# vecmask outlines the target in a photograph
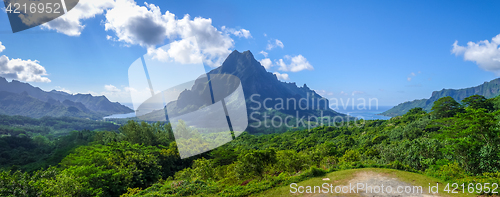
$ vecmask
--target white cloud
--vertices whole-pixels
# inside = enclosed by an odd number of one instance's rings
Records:
[[[285,73],[282,74],[278,72],[275,72],[272,74],[276,75],[279,80],[283,80],[287,81],[290,80],[289,77],[289,75]]]
[[[284,48],[284,44],[282,43],[283,42],[277,39],[270,39],[272,40],[268,40],[268,44],[266,48],[268,51],[272,49],[277,47]]]
[[[456,56],[463,55],[465,61],[470,61],[474,62],[481,68],[487,71],[493,72],[500,76],[500,47],[499,49],[500,41],[500,34],[492,38],[491,42],[487,40],[480,41],[476,43],[474,42],[468,42],[466,46],[462,46],[458,45],[458,41],[453,42],[453,49],[451,50],[452,54],[455,54]]]
[[[275,63],[280,67],[279,70],[284,71],[298,72],[304,70],[314,70],[313,66],[308,62],[306,58],[301,55],[299,55],[292,57],[287,55],[286,54],[285,59],[290,60],[290,64],[286,64],[284,60],[282,59],[280,59]]]
[[[166,37],[176,35],[176,22],[175,15],[167,11],[163,16],[161,13],[160,8],[152,4],[145,3],[145,6],[138,6],[135,1],[123,0],[117,0],[113,8],[107,11],[105,15],[106,19],[104,25],[106,31],[114,31],[119,41],[120,41],[130,44],[135,44],[143,46],[153,46],[158,44],[162,44]]]
[[[117,40],[129,44],[135,44],[147,47],[150,52],[154,51],[155,45],[162,44],[165,39],[176,40],[171,46],[171,50],[164,51],[164,55],[170,52],[179,52],[178,54],[168,54],[171,57],[179,55],[187,58],[191,54],[179,54],[186,47],[192,47],[196,46],[200,51],[206,64],[213,67],[220,66],[230,52],[230,48],[234,47],[234,41],[229,35],[218,30],[212,24],[212,20],[207,18],[195,17],[193,20],[189,15],[185,15],[182,19],[177,19],[176,16],[168,11],[162,14],[159,7],[152,4],[145,3],[145,6],[138,6],[134,1],[117,0],[116,6],[105,14],[106,19],[105,26],[105,30],[116,32]],[[183,42],[182,40],[191,38],[196,37],[196,45],[187,46],[190,42]],[[248,36],[250,32],[239,30],[242,36]],[[177,49],[174,47],[181,47]]]
[[[5,51],[5,46],[2,45],[2,42],[0,42],[0,54],[4,49]]]
[[[31,59],[26,60],[18,59],[11,59],[4,55],[0,56],[0,76],[10,79],[14,79],[22,81],[33,82],[45,82],[47,83],[52,81],[44,76],[48,75],[44,67],[39,64],[39,61],[35,60],[29,60]],[[0,43],[0,53],[6,48]]]
[[[263,56],[267,58],[268,54],[268,53],[264,51],[260,51],[259,53],[263,55],[265,55]]]
[[[193,36],[192,38],[188,38],[170,43],[170,47],[166,52],[164,48],[156,48],[158,49],[150,48],[148,50],[148,54],[152,55],[153,59],[155,59],[166,62],[167,61],[173,60],[180,63],[184,64],[197,63],[204,58],[200,51],[196,41]]]
[[[48,75],[44,67],[39,64],[39,61],[35,60],[9,59],[7,56],[3,55],[0,58],[0,76],[7,78],[30,82],[45,82],[47,83],[52,81],[44,76]]]
[[[241,38],[241,37],[246,38],[252,38],[250,31],[245,29],[241,29],[237,30],[233,28],[228,28],[222,25],[221,30],[228,34],[231,34]]]
[[[411,72],[409,75],[408,74],[407,81],[411,81],[416,75],[417,77],[417,74],[422,74],[421,73],[421,71],[416,72],[418,73],[416,74],[415,72]]]
[[[106,91],[113,92],[120,92],[121,90],[114,86],[110,84],[111,85],[105,85],[104,87]]]
[[[349,95],[343,91],[341,91],[340,94],[345,96]]]
[[[115,3],[113,0],[80,0],[76,6],[71,10],[67,13],[62,16],[42,25],[42,28],[56,30],[57,32],[65,34],[69,36],[79,36],[84,28],[86,26],[82,24],[82,21],[86,19],[93,18],[97,15],[102,14],[105,10],[113,7]]]
[[[179,20],[174,13],[167,11],[163,14],[158,6],[152,4],[144,3],[144,6],[140,6],[133,0],[81,0],[80,3],[67,14],[52,21],[42,27],[49,29],[53,29],[61,33],[72,36],[76,36],[80,35],[85,26],[82,25],[82,21],[103,13],[106,19],[103,22],[106,31],[114,32],[115,36],[107,35],[105,39],[121,42],[127,46],[134,45],[139,45],[148,48],[149,52],[154,51],[157,45],[163,44],[166,38],[171,42],[185,39],[195,37],[204,61],[208,65],[214,67],[220,66],[227,56],[231,52],[230,48],[234,47],[234,41],[230,35],[247,38],[251,38],[251,34],[249,30],[243,29],[238,30],[224,27],[227,31],[222,32],[213,26],[210,18],[195,17],[193,20],[188,14]],[[176,45],[180,47],[186,46],[181,44]],[[179,51],[182,49],[173,49]]]
[[[269,58],[265,58],[265,59],[260,60],[261,65],[265,67],[266,69],[266,70],[272,67],[273,65],[272,66],[272,62]]]

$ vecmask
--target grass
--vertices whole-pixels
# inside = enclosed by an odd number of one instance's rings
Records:
[[[324,183],[334,184],[334,186],[339,185],[347,185],[351,179],[353,179],[358,173],[365,172],[372,172],[380,174],[387,177],[396,178],[400,181],[408,183],[415,186],[422,186],[424,193],[428,192],[429,185],[434,186],[439,185],[439,190],[437,195],[442,196],[464,197],[477,196],[477,195],[465,193],[465,194],[460,193],[456,194],[449,194],[448,192],[444,191],[446,184],[438,179],[415,173],[390,169],[376,168],[365,168],[363,169],[355,169],[338,171],[329,173],[322,177],[313,178],[308,180],[297,183],[297,185],[306,186],[320,186]],[[313,194],[293,194],[289,191],[291,190],[290,185],[278,187],[260,193],[252,196],[313,196]],[[330,193],[329,195],[340,196],[345,196],[345,194]],[[324,178],[328,178],[331,180],[325,181],[321,180]],[[359,196],[359,194],[351,194],[348,196]]]

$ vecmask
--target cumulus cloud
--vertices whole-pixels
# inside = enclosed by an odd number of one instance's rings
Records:
[[[143,46],[148,46],[162,44],[166,37],[175,35],[176,23],[175,15],[167,11],[166,13],[162,15],[159,7],[158,7],[153,4],[149,4],[145,3],[145,6],[138,6],[135,1],[123,0],[117,0],[115,3],[113,8],[107,11],[105,15],[106,19],[105,24],[105,31],[114,31],[119,41],[120,41],[130,44],[137,44]]]
[[[167,62],[173,60],[180,63],[184,64],[197,63],[204,58],[202,53],[200,51],[196,40],[193,36],[192,38],[188,38],[177,41],[170,43],[170,48],[161,47],[161,48],[148,48],[148,54],[152,55],[152,58],[160,61]]]
[[[266,48],[268,51],[272,49],[277,47],[284,48],[284,44],[282,43],[283,42],[277,39],[270,39],[272,40],[268,40],[268,44]]]
[[[287,81],[290,80],[289,77],[289,75],[285,73],[282,74],[278,72],[275,72],[272,74],[276,75],[279,80],[283,80]]]
[[[12,59],[4,55],[0,56],[0,76],[10,79],[13,79],[21,81],[34,82],[45,82],[47,83],[52,81],[44,76],[48,75],[44,67],[39,64],[39,61],[33,60]],[[0,53],[6,48],[0,41]]]
[[[252,38],[250,31],[245,29],[241,29],[237,30],[233,28],[230,28],[223,26],[222,25],[221,30],[228,34],[231,34],[241,38]]]
[[[174,14],[167,11],[162,14],[160,8],[154,4],[144,3],[144,5],[139,5],[133,0],[81,0],[80,3],[67,14],[52,21],[43,26],[44,28],[53,29],[61,33],[72,36],[76,36],[80,35],[85,26],[82,23],[83,20],[94,17],[100,14],[104,14],[105,18],[103,22],[106,31],[112,32],[116,35],[107,35],[105,39],[121,42],[128,46],[133,45],[139,45],[147,48],[149,52],[154,52],[157,45],[164,44],[166,38],[173,42],[193,37],[195,37],[204,61],[208,65],[214,67],[220,66],[227,56],[231,52],[230,48],[234,47],[234,41],[231,36],[250,38],[252,37],[250,31],[245,29],[236,29],[223,27],[224,31],[220,31],[212,25],[212,20],[209,18],[196,17],[192,19],[188,14],[180,19]],[[179,47],[185,47],[186,42],[175,45]],[[168,51],[165,51],[164,55],[175,56]],[[182,49],[175,49],[172,51],[182,51]]]
[[[265,67],[267,71],[268,68],[269,69],[273,66],[272,62],[269,58],[265,58],[265,59],[260,60],[261,65]]]
[[[168,11],[162,14],[159,7],[152,4],[145,3],[145,6],[139,6],[133,1],[117,0],[116,6],[105,14],[106,19],[105,26],[106,31],[111,31],[115,32],[118,41],[124,42],[128,44],[135,44],[147,47],[150,52],[154,51],[155,45],[162,44],[166,38],[178,41],[178,43],[170,46],[173,48],[177,47],[187,47],[188,42],[183,42],[178,40],[188,39],[194,37],[196,38],[196,47],[198,47],[203,57],[204,62],[208,65],[214,67],[220,66],[230,52],[230,48],[234,47],[234,41],[229,35],[218,30],[212,24],[212,20],[207,18],[195,17],[193,20],[189,15],[185,15],[182,19],[177,19],[176,16]],[[249,35],[249,32],[240,30],[242,36]],[[170,51],[165,51],[164,55],[175,56],[167,53]],[[174,49],[171,51],[184,51],[181,49]],[[182,55],[187,56],[190,54],[183,54]]]
[[[283,59],[279,59],[276,63],[279,67],[279,70],[283,71],[298,72],[304,70],[312,70],[314,69],[312,65],[308,62],[306,58],[301,55],[298,55],[293,57],[287,55],[286,54],[285,59],[291,62],[288,65]]]
[[[62,16],[42,25],[42,28],[53,30],[56,30],[57,32],[65,34],[69,36],[79,36],[84,28],[86,26],[82,24],[82,21],[86,19],[93,18],[97,15],[102,14],[105,10],[113,7],[115,3],[113,0],[80,0],[76,6],[71,10],[67,13]]]
[[[500,76],[500,47],[499,49],[500,41],[500,34],[492,38],[491,42],[487,40],[480,41],[476,42],[468,42],[466,46],[462,46],[458,45],[458,41],[455,41],[452,46],[453,46],[451,53],[457,55],[455,56],[463,55],[465,61],[470,61],[474,62],[481,68],[487,71],[493,72]]]

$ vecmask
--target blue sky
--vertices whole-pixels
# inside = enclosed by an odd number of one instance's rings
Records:
[[[260,51],[265,51],[272,65],[267,71],[288,74],[286,81],[306,84],[328,98],[377,98],[380,105],[396,105],[405,101],[430,97],[432,91],[448,88],[464,88],[478,85],[496,78],[500,70],[500,52],[497,45],[487,45],[479,41],[489,40],[489,44],[494,43],[493,38],[500,34],[500,24],[497,19],[500,2],[496,1],[322,1],[309,2],[304,1],[145,1],[160,8],[162,16],[167,11],[175,16],[175,21],[180,22],[188,13],[193,26],[195,18],[211,19],[210,25],[223,35],[219,39],[235,43],[227,46],[217,46],[229,51],[236,49],[240,51],[251,50],[257,60],[266,59]],[[0,42],[5,48],[0,55],[11,59],[30,60],[35,60],[45,69],[49,82],[29,82],[46,90],[58,89],[76,93],[91,93],[95,95],[105,95],[112,101],[129,102],[128,83],[128,67],[138,58],[146,53],[148,48],[154,49],[175,40],[182,40],[183,33],[168,33],[164,36],[159,36],[160,42],[146,43],[126,33],[122,26],[128,24],[126,13],[112,12],[119,5],[97,5],[95,0],[81,0],[79,4],[96,5],[84,14],[75,9],[68,13],[76,12],[66,20],[81,27],[74,29],[64,29],[55,23],[13,34],[6,13],[0,14]],[[147,11],[143,1],[137,1],[137,10]],[[248,30],[252,37],[233,32]],[[24,77],[24,81],[44,81]],[[466,46],[469,41],[476,45]],[[280,67],[280,59],[285,63]],[[458,40],[457,47],[452,45]],[[281,41],[281,47],[275,40]],[[268,44],[274,44],[270,50]]]

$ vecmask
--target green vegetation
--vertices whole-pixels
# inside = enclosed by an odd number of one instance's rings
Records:
[[[416,173],[419,181],[438,182],[477,183],[500,182],[500,162],[498,117],[499,111],[497,99],[488,99],[474,94],[461,104],[449,96],[436,101],[432,112],[428,113],[422,108],[411,109],[404,115],[385,120],[358,121],[359,128],[352,122],[342,127],[319,126],[310,130],[290,131],[278,134],[252,135],[245,133],[229,143],[208,152],[186,159],[180,159],[173,133],[169,124],[156,123],[152,124],[130,121],[116,132],[108,131],[88,131],[71,133],[88,143],[71,150],[57,165],[31,172],[12,169],[0,172],[0,196],[184,196],[193,195],[238,196],[276,194],[280,187],[307,180],[314,181],[314,177],[339,174],[338,180],[342,181],[349,176],[344,170],[366,168],[383,168]],[[195,135],[205,135],[189,128],[184,128],[184,134]],[[32,137],[28,139],[41,143],[45,140]],[[192,143],[201,149],[206,145],[202,143]],[[44,147],[39,145],[34,145],[33,152]],[[11,138],[21,139],[29,137],[21,136]],[[406,173],[402,178],[411,176]]]
[[[58,136],[67,134],[72,131],[90,130],[92,131],[96,130],[103,131],[105,130],[110,131],[114,131],[118,130],[119,126],[111,122],[91,120],[71,117],[43,117],[38,119],[21,116],[14,116],[0,115],[0,136],[17,136],[22,134],[33,137],[37,135],[42,135],[48,137],[49,139],[53,139]]]
[[[93,141],[94,131],[101,131],[105,130],[112,131],[118,131],[119,126],[108,122],[83,119],[66,117],[57,118],[51,117],[45,117],[38,119],[20,116],[12,116],[0,115],[0,137],[0,155],[0,168],[15,170],[31,171],[56,165],[72,150],[79,146],[88,144]]]

